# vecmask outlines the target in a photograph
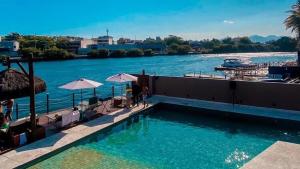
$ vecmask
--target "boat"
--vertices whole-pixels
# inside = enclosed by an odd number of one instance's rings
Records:
[[[250,67],[254,65],[252,64],[248,61],[244,61],[240,59],[234,58],[228,58],[230,59],[225,59],[223,64],[221,66],[225,68],[241,68]]]
[[[215,67],[215,70],[220,71],[230,70],[243,69],[255,69],[256,67],[256,65],[254,64],[250,64],[252,63],[248,60],[244,60],[236,58],[227,58],[229,59],[225,59],[223,64],[220,66],[219,67]]]

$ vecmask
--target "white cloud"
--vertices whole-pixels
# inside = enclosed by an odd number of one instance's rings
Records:
[[[235,21],[231,20],[224,20],[223,23],[228,24],[235,24]]]

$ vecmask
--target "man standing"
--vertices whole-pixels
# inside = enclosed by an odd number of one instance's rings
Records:
[[[141,92],[141,88],[139,86],[136,82],[133,82],[132,87],[133,102],[133,104],[139,106],[139,97]]]
[[[5,118],[10,121],[12,121],[12,115],[14,103],[14,99],[9,99],[6,104],[7,109],[6,107],[6,113]]]

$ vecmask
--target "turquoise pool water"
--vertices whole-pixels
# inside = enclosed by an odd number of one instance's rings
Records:
[[[172,169],[176,168],[183,169],[234,169],[240,167],[278,140],[296,142],[300,142],[300,132],[280,129],[269,126],[234,120],[199,115],[199,112],[177,111],[166,109],[161,109],[145,114],[140,115],[123,122],[107,131],[97,134],[82,141],[74,146],[31,167],[32,168],[40,169],[49,168],[53,169],[62,168],[83,168],[92,169],[96,168],[107,169],[119,169],[123,168],[138,169],[148,168],[167,169]]]

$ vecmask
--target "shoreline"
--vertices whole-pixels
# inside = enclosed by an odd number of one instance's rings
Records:
[[[182,56],[197,55],[201,55],[209,57],[238,57],[241,55],[245,55],[242,57],[250,57],[250,55],[255,55],[259,54],[260,55],[256,57],[263,57],[273,55],[271,56],[276,56],[284,54],[285,55],[295,55],[298,53],[296,52],[247,52],[243,53],[215,53],[208,54],[198,53],[178,54],[173,55],[165,54],[156,54],[149,56],[135,56],[115,57],[102,57],[104,58],[98,57],[90,57],[87,55],[75,55],[75,57],[69,58],[56,59],[36,58],[33,59],[34,62],[42,62],[61,61],[85,59],[112,59],[131,58],[149,57],[164,56],[171,56],[169,57],[176,56]],[[12,57],[14,58],[10,58],[11,62],[12,63],[16,63],[18,59],[21,62],[26,62],[26,59],[22,59],[21,57]]]

